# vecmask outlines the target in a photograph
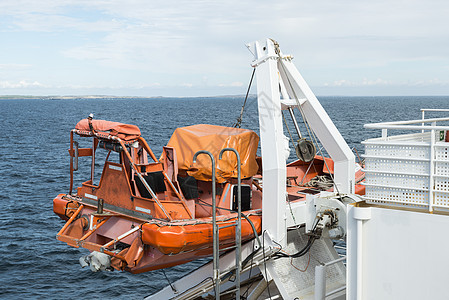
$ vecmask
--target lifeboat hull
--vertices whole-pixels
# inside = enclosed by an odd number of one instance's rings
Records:
[[[92,251],[102,252],[111,255],[111,266],[118,270],[125,270],[132,273],[139,273],[179,265],[203,257],[212,255],[213,228],[212,223],[212,217],[172,222],[157,220],[144,220],[106,210],[101,214],[97,214],[96,207],[87,204],[69,195],[60,194],[53,200],[54,212],[63,219],[68,221],[58,234],[57,238],[74,247],[82,247]],[[221,227],[219,243],[220,250],[224,250],[235,244],[235,226],[228,226],[236,223],[237,219],[235,214],[217,217],[217,224]],[[262,221],[260,210],[245,212],[250,222],[243,217],[241,221],[242,243],[255,237],[250,221],[259,235],[261,231]]]
[[[142,225],[142,240],[144,243],[155,247],[164,254],[171,255],[203,248],[210,248],[213,240],[213,230],[211,217],[202,219],[197,219],[195,224],[188,223],[180,225],[176,224],[161,225],[148,223]],[[221,245],[229,244],[235,241],[235,226],[229,226],[220,230],[219,235],[219,240]],[[254,237],[254,233],[250,223],[246,219],[242,219],[241,224],[242,240],[247,240]],[[259,234],[261,230],[261,214],[249,214],[248,219],[252,222]],[[217,223],[221,227],[234,224],[238,221],[236,217],[228,217],[225,219],[219,219]]]

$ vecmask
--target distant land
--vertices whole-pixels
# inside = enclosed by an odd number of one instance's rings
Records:
[[[30,100],[34,99],[39,100],[50,100],[71,99],[75,100],[86,99],[102,99],[106,100],[111,99],[158,99],[213,99],[244,99],[246,95],[240,94],[242,95],[229,95],[207,96],[125,96],[103,95],[59,95],[45,96],[23,95],[0,95],[0,100]],[[449,97],[449,95],[426,95],[402,96],[394,95],[386,96],[388,95],[380,96],[365,96],[343,95],[317,95],[318,98],[354,98],[366,98],[368,99],[378,97],[400,98],[407,97]],[[248,97],[250,100],[256,98],[256,94],[249,94]]]
[[[214,96],[182,97],[178,97],[156,96],[147,96],[149,97],[141,96],[124,96],[102,95],[80,95],[74,96],[70,95],[66,96],[44,96],[22,95],[0,95],[0,100],[4,100],[11,99],[9,100],[18,99],[40,99],[45,100],[68,99],[159,99],[168,98],[166,99],[173,98],[241,98],[245,95],[228,95]],[[255,95],[249,95],[249,98],[255,97]]]
[[[164,98],[160,96],[153,97],[131,96],[122,96],[100,95],[91,95],[63,96],[58,95],[54,96],[44,96],[22,95],[0,95],[0,100],[5,99],[42,99],[46,100],[59,99],[109,99],[130,98],[136,98],[136,99],[140,98],[144,99],[157,98]]]

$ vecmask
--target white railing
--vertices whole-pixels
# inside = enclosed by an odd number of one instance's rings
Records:
[[[404,130],[422,130],[423,133],[426,130],[448,130],[449,126],[437,126],[435,122],[445,121],[449,121],[449,118],[434,118],[432,119],[424,119],[403,121],[389,122],[366,124],[365,123],[364,128],[371,129],[382,129],[382,137],[387,137],[387,129]],[[432,123],[432,126],[424,125],[427,123]],[[412,125],[414,124],[422,124],[420,125]]]
[[[449,109],[421,109],[422,116],[422,120],[425,120],[425,114],[426,110],[428,112],[449,112]],[[424,126],[424,123],[421,124]],[[421,131],[424,132],[424,130]]]
[[[449,125],[437,125],[438,122],[449,121],[449,118],[439,118],[425,119],[425,111],[440,112],[449,112],[449,109],[421,109],[423,119],[416,120],[376,123],[363,126],[369,129],[382,129],[382,137],[364,141],[366,165],[365,169],[366,175],[366,192],[365,199],[370,202],[412,206],[427,206],[429,211],[439,208],[449,209],[449,143],[446,142],[449,129]],[[401,130],[422,131],[417,133],[388,136],[388,130]]]

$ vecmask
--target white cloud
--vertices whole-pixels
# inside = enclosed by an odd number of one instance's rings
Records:
[[[13,23],[14,27],[12,27],[11,31],[45,32],[63,32],[67,30],[75,30],[81,32],[109,32],[117,29],[122,25],[113,20],[86,21],[78,18],[61,15],[31,14],[24,14],[16,17]]]
[[[346,79],[337,80],[331,83],[324,83],[323,86],[328,87],[352,87],[375,86],[392,86],[390,87],[399,86],[404,86],[402,87],[411,86],[449,86],[449,80],[441,80],[437,78],[427,80],[411,81],[395,81],[387,80],[379,78],[373,80],[365,78],[363,80],[357,81],[346,80]]]
[[[380,0],[373,2],[350,0],[324,0],[320,1],[288,0],[280,2],[251,0],[247,1],[163,0],[130,0],[125,2],[117,0],[68,0],[52,1],[16,0],[0,2],[0,32],[5,33],[2,37],[2,54],[0,61],[0,71],[12,71],[8,76],[0,74],[4,82],[20,82],[20,78],[36,78],[38,82],[48,82],[49,86],[67,86],[68,81],[78,87],[121,88],[166,88],[176,86],[188,86],[192,89],[206,87],[217,92],[232,88],[235,93],[244,93],[251,73],[250,66],[251,56],[244,47],[244,43],[266,37],[278,40],[284,52],[295,55],[295,62],[311,85],[322,85],[335,88],[354,86],[386,86],[412,84],[441,85],[448,81],[449,55],[449,18],[449,1],[433,0],[431,5],[426,0],[409,0],[406,5],[399,1]],[[147,86],[146,82],[156,82],[160,85]],[[35,72],[23,77],[24,70]],[[412,72],[403,66],[415,66]],[[207,82],[203,80],[207,73]]]
[[[43,88],[48,87],[36,81],[32,82],[26,81],[27,80],[22,80],[18,82],[0,81],[0,88],[7,89],[19,89],[26,88],[24,89],[31,88]]]
[[[117,85],[102,85],[94,84],[88,85],[74,84],[56,85],[52,86],[50,85],[46,85],[36,81],[21,80],[16,82],[10,81],[0,81],[0,89],[8,89],[12,90],[17,89],[22,89],[37,88],[51,90],[92,90],[96,89],[111,90],[127,89],[128,90],[138,90],[152,88],[157,88],[161,87],[161,84],[156,82],[154,83],[140,83]],[[192,84],[185,84],[182,86],[188,87],[192,87]]]
[[[243,83],[241,82],[231,82],[233,83],[225,84],[223,83],[217,85],[220,87],[242,87],[243,85]]]
[[[21,70],[25,70],[30,68],[33,66],[29,64],[16,64],[10,63],[8,64],[0,64],[0,70],[5,71]]]

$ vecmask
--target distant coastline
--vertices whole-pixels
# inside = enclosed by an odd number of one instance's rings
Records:
[[[100,99],[104,100],[123,99],[149,99],[147,100],[156,99],[244,99],[246,95],[240,94],[242,95],[228,95],[206,96],[125,96],[103,95],[61,95],[45,96],[23,95],[0,95],[0,100],[64,100],[80,100],[93,99],[91,100]],[[449,98],[449,95],[426,95],[400,96],[396,95],[370,96],[337,95],[336,95],[317,95],[318,98],[357,98],[373,99],[376,98],[390,98],[394,99],[403,98],[420,98],[418,97],[437,98],[442,97]],[[249,94],[248,99],[256,99],[256,94]]]
[[[70,96],[72,95],[66,96],[59,95],[55,96],[44,96],[22,95],[0,95],[0,100],[9,99],[13,100],[14,99],[40,99],[44,100],[63,99],[131,99],[129,98],[136,99],[142,99],[161,98],[165,98],[161,96],[152,97],[132,96],[122,96],[100,95],[84,95]]]
[[[21,99],[26,100],[36,99],[45,100],[74,99],[74,100],[79,99],[162,99],[167,98],[167,99],[190,98],[241,98],[245,95],[232,95],[210,96],[184,97],[170,96],[124,96],[102,95],[83,95],[71,96],[73,95],[64,96],[60,95],[56,96],[44,96],[22,95],[0,95],[0,100],[17,100]],[[249,98],[255,97],[255,95],[249,95]]]

